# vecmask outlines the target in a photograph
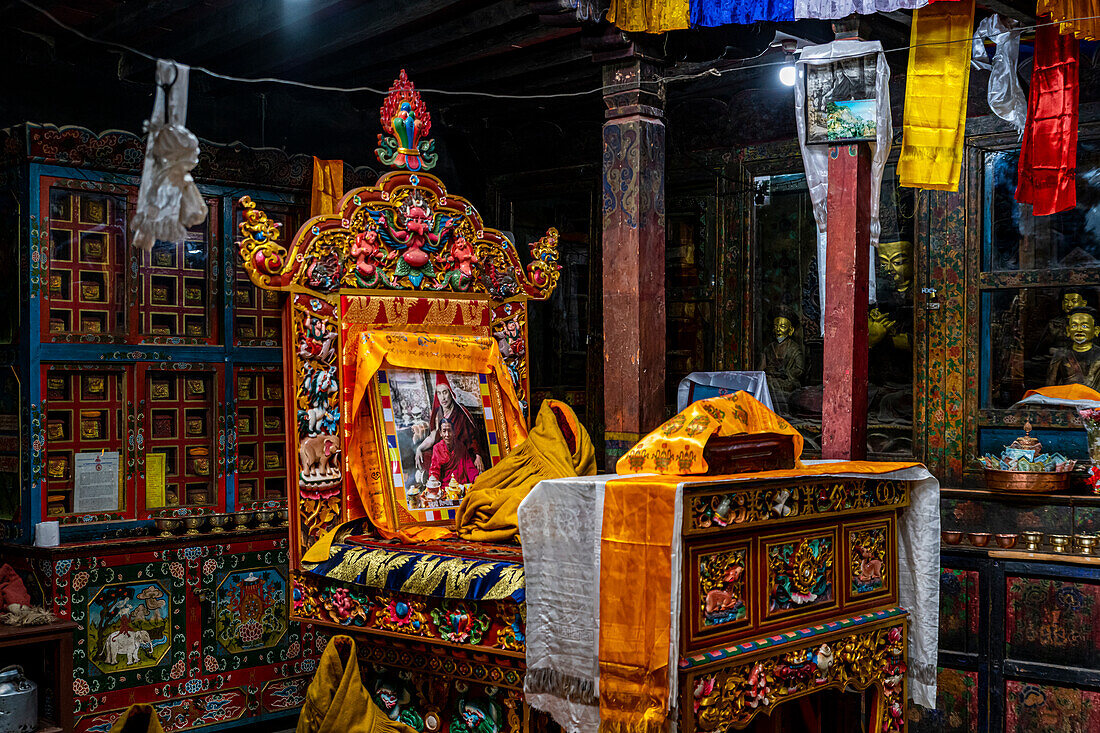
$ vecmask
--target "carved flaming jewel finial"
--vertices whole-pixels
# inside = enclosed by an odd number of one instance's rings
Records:
[[[379,147],[375,151],[378,158],[383,164],[396,168],[404,168],[410,171],[428,170],[434,167],[438,159],[434,149],[434,140],[427,138],[431,125],[431,118],[419,94],[402,69],[383,102],[380,112],[381,125],[387,135],[378,134]]]

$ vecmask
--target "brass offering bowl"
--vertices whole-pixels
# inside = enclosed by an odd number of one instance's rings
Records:
[[[178,530],[181,524],[181,520],[177,518],[167,517],[155,518],[155,525],[160,537],[173,537],[175,532]]]
[[[1078,534],[1074,536],[1077,553],[1084,555],[1093,555],[1097,544],[1098,539],[1096,535]]]
[[[941,539],[945,544],[952,545],[958,545],[961,541],[963,533],[960,531],[948,531],[946,530],[941,532]]]
[[[222,533],[226,530],[224,528],[229,520],[229,515],[217,513],[208,516],[208,520],[212,533]]]
[[[190,535],[196,535],[200,534],[199,528],[204,524],[205,517],[198,515],[191,515],[183,518],[183,523],[186,528],[185,534]]]
[[[280,509],[275,513],[279,521],[279,525],[285,527],[289,527],[289,510],[285,507]]]
[[[970,544],[976,547],[985,547],[989,542],[991,537],[991,533],[973,532],[967,535]]]
[[[1066,490],[1072,471],[1052,472],[1013,471],[984,468],[986,486],[989,490],[1010,493],[1053,493]]]
[[[253,512],[239,512],[233,515],[234,527],[237,530],[243,530],[247,529],[249,524],[252,520],[253,516]]]
[[[267,510],[256,511],[256,517],[259,523],[257,526],[262,529],[271,528],[270,522],[274,519],[275,513]]]
[[[1048,540],[1054,553],[1064,554],[1070,552],[1072,539],[1072,535],[1049,535]]]
[[[1043,533],[1032,531],[1026,531],[1019,534],[1025,544],[1025,549],[1030,552],[1034,552],[1038,551],[1043,541]]]
[[[1010,549],[1016,545],[1018,537],[1018,534],[999,533],[994,536],[995,541],[998,546],[1003,549]]]

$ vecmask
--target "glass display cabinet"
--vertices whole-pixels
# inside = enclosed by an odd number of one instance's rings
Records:
[[[275,151],[203,145],[202,163],[194,172],[210,214],[179,243],[158,242],[148,254],[131,246],[129,226],[136,200],[144,142],[120,131],[98,135],[82,128],[29,124],[4,131],[0,169],[0,261],[8,275],[0,285],[5,304],[0,322],[0,533],[6,542],[0,554],[21,573],[36,602],[81,625],[74,640],[76,731],[106,730],[131,702],[152,702],[169,731],[285,715],[299,706],[324,637],[289,620],[286,419],[281,350],[284,294],[259,290],[248,279],[234,243],[243,214],[236,201],[247,193],[290,235],[306,217],[312,160]],[[31,548],[35,524],[48,520],[60,523],[60,545]],[[124,642],[134,634],[148,634],[131,654]]]

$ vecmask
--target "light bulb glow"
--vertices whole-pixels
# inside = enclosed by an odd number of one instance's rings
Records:
[[[793,87],[796,82],[796,69],[794,63],[789,63],[782,66],[779,71],[779,79],[782,84],[789,87]]]

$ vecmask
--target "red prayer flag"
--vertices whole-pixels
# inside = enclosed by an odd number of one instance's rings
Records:
[[[1031,204],[1035,215],[1050,215],[1076,206],[1076,188],[1075,183],[1078,129],[1079,78],[1078,41],[1073,35],[1060,35],[1058,25],[1040,25],[1036,32],[1035,59],[1029,94],[1028,113],[1019,162],[1016,201]],[[1049,17],[1039,21],[1049,23]]]

